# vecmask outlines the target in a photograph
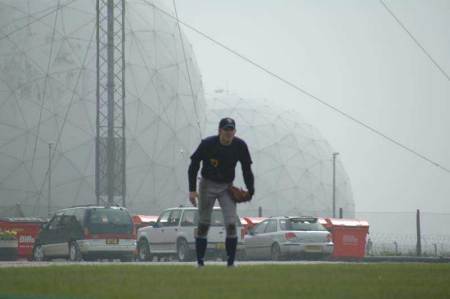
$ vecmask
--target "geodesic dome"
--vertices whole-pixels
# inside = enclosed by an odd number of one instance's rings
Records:
[[[281,110],[273,103],[256,99],[244,99],[232,94],[217,93],[207,98],[207,114],[206,135],[217,134],[218,121],[224,117],[233,117],[236,121],[237,136],[243,138],[249,147],[253,162],[252,167],[255,177],[255,195],[250,204],[239,204],[239,215],[257,215],[260,206],[264,216],[277,215],[297,215],[332,216],[332,148],[313,126],[302,121],[300,114],[292,110]],[[343,208],[344,217],[354,217],[355,210],[350,181],[339,159],[336,159],[336,215],[338,215],[339,208]],[[239,165],[237,168],[235,184],[245,187]]]
[[[51,187],[51,210],[78,204],[95,203],[96,75],[96,2],[91,0],[69,1],[47,1],[1,0],[0,6],[0,206],[9,206],[20,203],[26,215],[47,215],[47,185],[49,174],[49,143],[53,143]],[[144,213],[157,213],[164,208],[186,201],[187,187],[186,171],[189,160],[185,153],[195,146],[200,139],[201,126],[204,122],[204,100],[201,79],[192,49],[185,37],[181,38],[176,22],[153,7],[158,1],[126,1],[125,26],[125,91],[127,167],[127,206],[133,211]],[[186,54],[182,48],[183,41]]]

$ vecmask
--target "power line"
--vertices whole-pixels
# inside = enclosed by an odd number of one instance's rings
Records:
[[[202,138],[202,134],[201,129],[199,116],[197,108],[197,98],[194,94],[193,85],[192,87],[192,82],[189,70],[187,58],[182,34],[179,20],[177,10],[176,4],[176,0],[173,0],[173,4],[176,18],[177,21],[177,25],[183,53],[185,64],[187,74],[189,82],[190,89],[192,97],[193,104],[196,117],[197,126],[199,127],[200,136],[200,140]]]
[[[396,21],[399,25],[409,36],[414,42],[430,60],[441,73],[446,77],[448,81],[450,81],[450,77],[445,71],[435,60],[431,55],[412,34],[406,27],[393,12],[385,3],[383,0],[379,0],[379,1],[382,5],[388,12]]]
[[[295,84],[268,69],[240,53],[232,49],[208,35],[179,19],[152,3],[145,0],[146,3],[171,18],[182,24],[189,29],[236,56],[289,86],[303,94],[313,99],[332,110],[356,123],[374,133],[378,135],[427,162],[443,170],[448,173],[450,173],[450,169],[436,162],[432,159],[420,153],[383,133],[376,129],[334,106],[328,103]]]

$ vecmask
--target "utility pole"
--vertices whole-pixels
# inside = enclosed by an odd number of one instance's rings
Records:
[[[339,153],[338,152],[334,152],[333,155],[333,177],[332,196],[332,214],[333,218],[336,218],[336,200],[335,196],[336,182],[336,157]]]
[[[416,214],[416,231],[417,235],[416,250],[416,254],[417,256],[421,256],[422,254],[421,237],[421,232],[420,215],[420,211],[421,210],[417,209]]]
[[[125,58],[124,54],[125,36],[124,24],[125,0],[97,0],[97,112],[96,127],[97,131],[96,142],[96,192],[97,204],[118,205],[126,206],[125,196],[126,192],[126,163],[125,158],[126,154],[125,123]]]
[[[54,143],[50,142],[48,144],[48,150],[49,148],[48,155],[48,215],[50,218],[51,214],[51,189],[52,171],[52,148],[53,144]]]

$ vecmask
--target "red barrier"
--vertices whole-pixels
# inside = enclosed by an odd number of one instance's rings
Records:
[[[346,219],[326,218],[326,223],[324,226],[332,233],[332,237],[334,244],[334,249],[332,257],[336,259],[351,258],[356,259],[360,259],[364,258],[365,254],[366,239],[369,227],[369,223],[367,221],[351,219]]]
[[[14,231],[17,233],[18,245],[18,258],[25,258],[30,259],[32,256],[32,252],[36,236],[37,236],[41,228],[42,224],[48,221],[40,218],[33,218],[21,217],[19,218],[0,218],[0,231],[7,231],[5,230]]]

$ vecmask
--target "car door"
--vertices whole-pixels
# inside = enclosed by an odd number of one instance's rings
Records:
[[[269,220],[265,220],[258,224],[257,224],[250,234],[245,236],[245,247],[246,253],[249,258],[260,258],[262,255],[260,246],[262,245],[262,240],[265,229],[269,222]]]
[[[264,258],[268,258],[271,256],[271,252],[272,244],[277,241],[277,220],[275,219],[270,219],[265,229],[264,233],[260,235],[261,253],[262,257]]]
[[[78,221],[74,215],[63,215],[61,219],[60,224],[61,234],[59,235],[59,239],[55,247],[58,256],[69,256],[69,242],[73,240],[77,240],[82,238],[83,234],[81,226]]]
[[[208,234],[208,248],[213,248],[217,250],[225,250],[225,243],[226,231],[225,229],[223,213],[221,209],[213,209],[211,216],[211,221]]]
[[[179,227],[181,216],[181,210],[179,209],[175,209],[171,211],[171,212],[164,230],[163,237],[164,242],[163,249],[164,251],[171,252],[176,252],[177,248],[176,249],[176,244],[178,235]]]
[[[50,233],[51,233],[49,229],[50,225],[52,225],[53,221],[57,221],[55,219],[56,216],[54,216],[50,221],[42,225],[41,229],[38,235],[38,239],[36,240],[36,244],[41,244],[44,251],[44,254],[48,253],[47,252],[48,247],[49,243]]]
[[[198,221],[198,217],[197,210],[195,210],[185,209],[183,212],[181,221],[180,226],[179,236],[183,236],[187,241],[189,243],[195,242],[194,241],[194,239],[197,227]]]
[[[57,230],[54,236],[54,244],[52,247],[54,257],[55,256],[68,256],[68,247],[69,235],[68,237],[69,231],[68,232],[69,228],[70,217],[72,216],[62,215],[60,219],[59,225]]]
[[[164,244],[165,240],[164,239],[164,235],[167,225],[171,211],[172,210],[165,210],[160,216],[152,229],[149,234],[149,242],[153,251],[156,252],[163,252],[164,250]]]
[[[61,229],[61,221],[62,215],[55,215],[52,219],[48,224],[47,229],[44,240],[41,240],[43,249],[46,256],[57,256],[58,254],[58,244],[61,234],[62,234]]]

